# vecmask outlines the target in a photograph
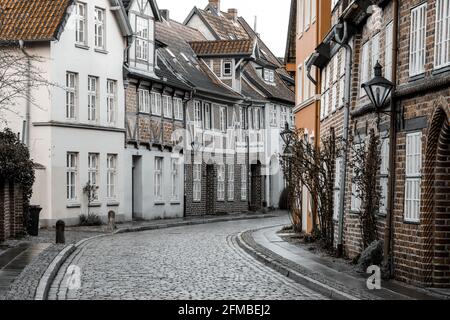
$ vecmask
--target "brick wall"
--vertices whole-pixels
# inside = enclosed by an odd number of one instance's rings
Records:
[[[0,242],[10,238],[16,238],[24,233],[23,216],[23,193],[21,187],[18,185],[14,185],[8,182],[0,181]]]

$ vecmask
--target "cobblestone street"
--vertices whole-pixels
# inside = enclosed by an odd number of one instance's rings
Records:
[[[235,242],[235,235],[241,231],[274,225],[289,224],[288,216],[267,219],[249,220],[180,227],[103,237],[87,243],[72,254],[59,271],[49,292],[49,299],[323,299],[324,297],[296,283],[258,262],[241,250]],[[81,268],[81,287],[72,291],[67,288],[67,269],[71,264]]]

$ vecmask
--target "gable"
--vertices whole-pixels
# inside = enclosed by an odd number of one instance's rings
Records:
[[[159,11],[157,4],[155,0],[122,0],[124,6],[127,11],[132,11],[148,16],[155,18],[156,21],[161,21],[161,19]]]

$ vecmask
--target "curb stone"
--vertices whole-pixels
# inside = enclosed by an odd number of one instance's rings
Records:
[[[243,235],[250,231],[246,231],[238,234],[236,238],[238,245],[245,251],[259,261],[276,271],[300,284],[321,294],[331,299],[340,300],[360,300],[358,298],[338,290],[300,273],[284,265],[272,258],[271,258],[252,247],[244,240]]]
[[[199,225],[203,224],[225,222],[230,221],[249,220],[256,219],[273,218],[278,216],[271,214],[255,215],[244,217],[228,217],[213,219],[207,219],[196,221],[187,221],[163,224],[159,224],[146,226],[126,228],[119,229],[112,233],[103,234],[84,239],[73,245],[66,246],[54,259],[48,267],[39,282],[35,295],[35,300],[47,300],[49,291],[52,283],[61,267],[68,258],[73,253],[81,246],[93,240],[103,237],[119,234],[137,232],[148,231],[176,227],[192,225]]]

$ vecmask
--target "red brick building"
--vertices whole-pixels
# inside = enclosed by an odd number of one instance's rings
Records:
[[[381,137],[381,164],[379,179],[382,196],[377,221],[379,238],[388,242],[391,274],[397,279],[423,286],[450,287],[450,281],[450,95],[450,35],[448,31],[450,24],[450,1],[438,0],[418,1],[414,0],[396,1],[342,1],[332,1],[332,28],[322,44],[315,50],[319,58],[311,62],[322,70],[321,137],[326,137],[332,127],[338,136],[344,138],[348,132],[347,145],[359,146],[372,129]],[[335,201],[335,223],[336,243],[347,257],[356,257],[362,252],[361,229],[359,219],[361,201],[353,181],[354,169],[350,165],[353,155],[353,148],[347,147],[347,164],[343,155],[336,162]],[[377,113],[360,85],[374,77],[373,68],[377,61],[383,66],[383,76],[395,83],[392,102],[388,101],[385,111],[389,111],[389,103],[394,106],[396,131],[393,146],[390,139],[390,113]],[[394,150],[394,168],[389,164],[389,151]],[[393,188],[389,189],[390,176],[393,180]],[[346,55],[351,58],[348,66],[345,60]],[[340,210],[341,199],[344,204],[344,210]],[[339,182],[343,176],[346,184]],[[343,39],[343,46],[338,44]]]

